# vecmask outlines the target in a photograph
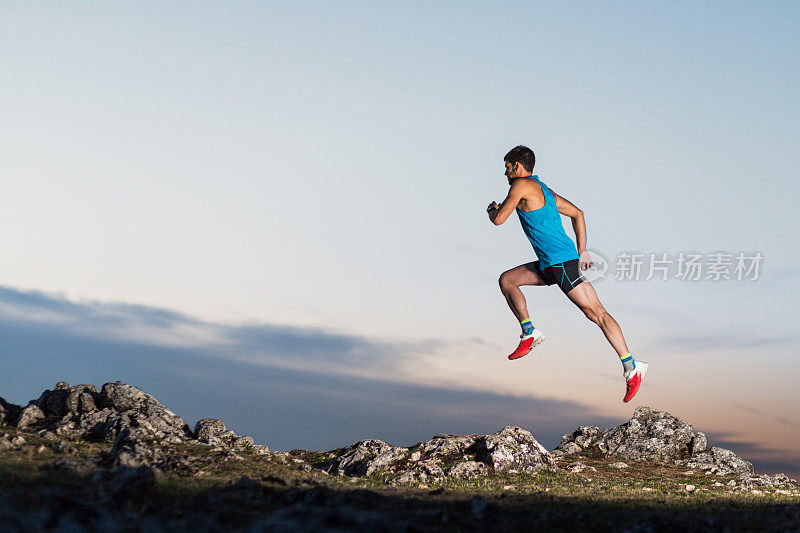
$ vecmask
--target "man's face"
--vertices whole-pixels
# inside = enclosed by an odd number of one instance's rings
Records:
[[[519,177],[521,166],[519,162],[518,162],[513,165],[509,162],[505,162],[505,174],[508,179],[509,183],[515,178]]]

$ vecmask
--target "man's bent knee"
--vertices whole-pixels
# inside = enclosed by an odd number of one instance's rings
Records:
[[[500,275],[498,282],[501,290],[505,290],[513,288],[518,286],[513,279],[513,277],[510,271],[506,271]]]

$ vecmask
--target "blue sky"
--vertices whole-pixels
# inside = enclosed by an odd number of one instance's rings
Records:
[[[439,431],[497,430],[469,416],[481,404],[502,413],[503,398],[516,398],[513,421],[554,434],[594,420],[623,422],[635,408],[619,401],[624,389],[616,356],[597,329],[554,288],[526,288],[534,323],[550,337],[537,354],[512,365],[504,357],[516,344],[518,328],[496,285],[500,272],[535,258],[514,218],[498,229],[486,221],[485,205],[506,195],[502,155],[517,143],[534,147],[541,180],[585,211],[589,246],[612,259],[622,252],[762,252],[764,260],[758,281],[619,281],[609,277],[594,284],[602,301],[622,327],[632,353],[652,365],[638,403],[666,409],[762,459],[763,463],[799,464],[798,337],[792,316],[800,256],[794,243],[800,82],[797,4],[704,3],[492,3],[171,3],[2,4],[0,67],[9,83],[0,84],[0,229],[4,335],[0,340],[0,360],[14,361],[20,379],[0,380],[0,395],[24,403],[60,379],[99,384],[119,378],[153,393],[168,390],[154,362],[169,358],[187,399],[212,386],[209,376],[227,375],[220,402],[200,404],[172,394],[165,403],[187,418],[211,416],[190,406],[214,404],[227,422],[247,398],[271,399],[235,428],[274,446],[339,446],[366,435],[406,442]],[[388,407],[328,441],[311,438],[328,401],[314,395],[302,417],[288,405],[286,387],[311,373],[325,375],[317,392],[395,387],[393,395],[421,397],[415,409],[454,406],[430,423]],[[81,337],[95,349],[47,335],[71,320],[81,322]],[[259,392],[240,365],[279,366]],[[261,413],[283,429],[277,442],[258,422]],[[142,316],[108,322],[119,305]],[[433,401],[440,389],[473,396]],[[30,345],[39,336],[54,342],[36,352]],[[27,296],[47,302],[37,309],[19,302]],[[166,316],[158,328],[141,317]]]

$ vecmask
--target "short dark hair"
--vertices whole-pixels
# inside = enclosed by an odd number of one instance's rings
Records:
[[[532,172],[535,165],[535,154],[531,149],[523,145],[519,145],[510,150],[504,157],[504,161],[510,163],[512,166],[519,162],[527,172]]]

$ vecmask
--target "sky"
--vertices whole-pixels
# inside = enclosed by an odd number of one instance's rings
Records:
[[[0,1],[0,245],[0,396],[22,405],[62,379],[73,384],[122,380],[151,393],[190,423],[210,415],[276,449],[331,449],[371,436],[404,446],[439,433],[489,433],[511,423],[528,428],[550,449],[580,424],[609,427],[626,421],[638,404],[667,410],[754,462],[758,471],[800,474],[800,338],[793,320],[800,260],[792,212],[799,187],[800,6],[788,2],[756,3],[434,2],[18,3]],[[593,283],[603,304],[620,324],[633,356],[651,364],[645,384],[633,402],[624,405],[621,365],[600,331],[554,287],[525,287],[533,322],[549,339],[529,356],[513,363],[505,359],[518,343],[519,327],[498,289],[499,273],[536,258],[514,217],[498,228],[486,218],[485,207],[507,193],[502,157],[518,143],[535,149],[537,176],[585,212],[589,247],[607,260],[610,271]],[[680,254],[762,254],[757,279],[678,279],[673,263],[667,279],[616,279],[622,253],[676,257]]]

